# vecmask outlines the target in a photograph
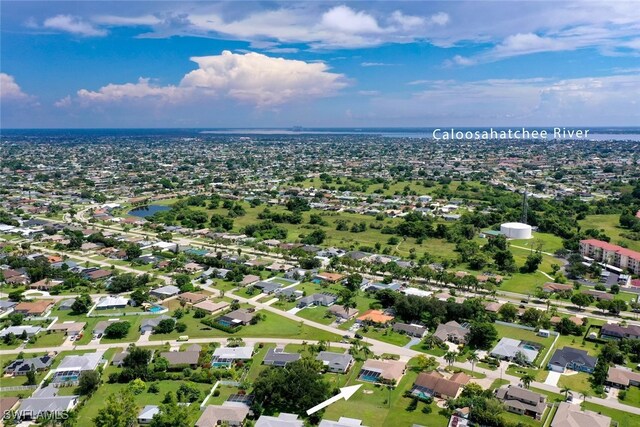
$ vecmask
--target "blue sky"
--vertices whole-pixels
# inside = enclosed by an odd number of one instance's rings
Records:
[[[68,2],[2,1],[0,83],[1,127],[175,127],[406,126],[640,126],[640,4],[636,1],[566,1],[328,2],[192,2]]]

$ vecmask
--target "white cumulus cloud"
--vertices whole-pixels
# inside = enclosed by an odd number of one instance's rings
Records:
[[[0,73],[0,99],[5,100],[25,100],[29,99],[29,95],[23,92],[19,85],[15,82],[15,78],[8,74],[4,73]]]
[[[263,107],[275,106],[295,101],[331,96],[348,84],[344,75],[330,72],[326,64],[319,62],[310,63],[302,61],[271,57],[253,52],[242,54],[223,51],[221,55],[194,57],[190,58],[198,65],[198,69],[190,72],[183,77],[179,85],[158,86],[146,78],[140,78],[137,83],[109,84],[96,91],[80,90],[77,94],[79,99],[86,102],[109,102],[131,99],[155,98],[167,101],[187,101],[195,97],[225,97]]]
[[[67,32],[72,34],[86,37],[99,36],[103,36],[107,35],[107,31],[96,27],[92,24],[83,20],[79,17],[70,15],[56,15],[56,16],[48,18],[44,21],[43,26],[45,28]]]

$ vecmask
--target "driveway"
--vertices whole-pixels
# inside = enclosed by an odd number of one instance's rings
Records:
[[[419,338],[414,337],[403,347],[406,348],[410,348],[415,345],[419,344],[421,341],[421,339]]]
[[[551,386],[557,386],[557,384],[561,376],[561,373],[553,371],[549,371],[548,375],[544,383]]]

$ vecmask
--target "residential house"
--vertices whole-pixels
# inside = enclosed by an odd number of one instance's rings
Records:
[[[336,273],[322,272],[324,273],[319,273],[314,276],[314,279],[319,281],[323,281],[331,283],[337,283],[343,280],[346,277],[342,274]]]
[[[167,285],[151,290],[150,295],[162,300],[172,297],[179,294],[181,290],[177,286],[171,285]]]
[[[540,420],[546,409],[546,396],[520,387],[509,385],[509,386],[497,389],[495,393],[497,399],[502,401],[508,411],[511,412],[532,417],[538,420]]]
[[[177,351],[163,352],[159,355],[167,360],[170,368],[180,368],[186,366],[188,366],[195,369],[197,367],[201,349],[200,345],[194,344],[185,351]]]
[[[58,310],[71,310],[74,303],[75,303],[76,299],[74,298],[70,299],[66,299],[59,303]]]
[[[191,305],[199,303],[206,300],[207,299],[207,295],[199,293],[189,292],[184,292],[178,296],[178,299],[187,303],[187,304],[191,304]]]
[[[128,299],[124,297],[120,296],[108,296],[102,298],[96,305],[95,310],[121,309],[125,308],[128,304]]]
[[[347,372],[355,362],[354,358],[350,354],[346,353],[339,353],[327,351],[322,351],[316,356],[316,360],[321,361],[328,372],[339,373],[343,374]]]
[[[344,417],[340,417],[338,421],[327,420],[323,419],[320,423],[318,427],[362,427],[362,420],[358,419]]]
[[[145,425],[151,423],[154,416],[160,413],[160,408],[156,405],[145,405],[138,414],[137,418],[138,424]]]
[[[333,305],[338,299],[337,295],[330,293],[317,293],[312,295],[301,298],[298,302],[297,307],[302,308],[310,306],[325,306],[327,307]]]
[[[261,292],[269,295],[274,293],[284,286],[283,285],[279,283],[275,282],[263,281],[259,281],[261,282],[254,283],[253,286],[261,290]]]
[[[640,373],[635,372],[625,367],[617,366],[613,367],[610,367],[608,371],[606,382],[609,385],[621,389],[625,389],[631,386],[640,386]]]
[[[406,363],[404,362],[393,360],[382,360],[370,359],[365,361],[359,374],[359,379],[363,381],[378,383],[397,384],[404,374],[406,367]]]
[[[345,320],[350,320],[358,315],[359,311],[355,308],[350,308],[346,309],[342,306],[336,305],[332,305],[334,306],[329,307],[328,312],[338,318]]]
[[[607,324],[602,326],[600,334],[600,337],[604,339],[620,339],[624,338],[631,339],[640,339],[640,326],[634,325],[622,326],[618,324]]]
[[[208,313],[211,314],[219,312],[229,307],[230,303],[223,301],[215,303],[207,300],[193,304],[193,308],[203,310]]]
[[[249,407],[245,403],[228,401],[220,405],[208,405],[205,409],[196,423],[194,427],[215,427],[223,425],[231,427],[237,427],[242,426],[245,419],[249,413]]]
[[[68,383],[77,384],[80,375],[84,371],[94,371],[101,365],[105,363],[104,356],[105,350],[97,350],[96,352],[79,355],[70,355],[65,357],[56,369],[51,382],[54,384],[63,384]]]
[[[119,321],[119,319],[115,320],[109,320],[101,321],[97,322],[93,330],[93,336],[95,337],[103,335],[105,331],[110,325]]]
[[[584,426],[595,427],[610,427],[612,419],[609,417],[593,411],[587,410],[582,410],[580,406],[564,402],[558,403],[558,408],[550,426],[553,427],[580,427]]]
[[[272,416],[261,415],[255,423],[255,427],[303,427],[304,425],[303,420],[298,419],[298,415],[294,414],[287,413],[281,412],[278,417]]]
[[[548,369],[557,372],[564,373],[567,368],[574,371],[593,373],[597,361],[597,357],[589,356],[587,351],[565,346],[561,349],[557,349],[548,364]]]
[[[217,319],[218,323],[224,326],[228,326],[232,327],[249,324],[255,315],[255,311],[252,309],[241,309],[235,310],[224,315],[223,315]]]
[[[573,285],[568,284],[564,284],[549,282],[548,282],[544,284],[542,288],[544,292],[549,293],[555,293],[568,291],[572,291],[573,289]]]
[[[38,326],[24,325],[20,325],[18,326],[10,326],[0,331],[0,338],[4,338],[6,335],[11,334],[16,335],[14,336],[19,337],[26,331],[27,337],[31,337],[37,334],[42,331],[42,328]]]
[[[403,333],[410,336],[418,338],[423,338],[426,334],[428,332],[426,327],[422,325],[411,324],[407,324],[398,322],[393,325],[393,330],[400,333]]]
[[[260,277],[255,275],[246,275],[240,283],[240,286],[245,286],[250,285],[259,281],[260,281]]]
[[[433,336],[443,342],[447,342],[448,341],[457,344],[463,344],[467,342],[468,336],[470,330],[468,327],[461,325],[455,321],[451,321],[444,324],[439,324]]]
[[[128,356],[129,352],[125,350],[125,351],[120,352],[115,354],[112,359],[111,363],[113,366],[120,367],[124,364],[124,359]]]
[[[141,334],[152,333],[153,331],[158,325],[162,320],[171,319],[171,317],[167,315],[162,315],[153,319],[145,318],[141,323],[140,330]]]
[[[363,314],[356,318],[356,322],[361,323],[370,323],[375,324],[384,325],[394,320],[394,316],[387,315],[383,311],[371,309],[364,312]]]
[[[605,300],[607,301],[611,301],[614,299],[614,295],[606,292],[605,291],[589,290],[584,290],[580,292],[582,293],[582,294],[591,296],[597,301]]]
[[[289,353],[285,352],[282,348],[275,348],[277,349],[270,348],[267,352],[263,360],[263,364],[272,366],[283,367],[289,363],[297,361],[301,358],[301,353]]]
[[[81,334],[83,330],[86,325],[86,322],[65,321],[65,322],[52,325],[49,328],[50,331],[62,331],[66,335],[75,337]]]
[[[49,369],[53,361],[53,357],[46,355],[43,356],[25,359],[17,359],[13,361],[5,368],[4,373],[16,376],[20,376],[25,375],[32,369],[36,371],[43,371]]]
[[[50,419],[54,416],[58,416],[64,412],[72,410],[78,403],[79,396],[75,395],[70,396],[58,396],[36,397],[31,397],[23,400],[19,408],[16,412],[16,417],[21,420],[35,420],[39,418]]]
[[[47,300],[39,300],[31,302],[21,302],[14,307],[14,313],[20,313],[28,317],[31,316],[41,316],[49,310],[53,305],[55,301]]]
[[[86,269],[82,271],[82,275],[87,279],[93,281],[104,279],[111,276],[113,272],[97,268],[95,269]]]
[[[468,383],[471,377],[461,372],[453,375],[448,379],[438,372],[423,373],[419,374],[415,381],[411,390],[411,394],[419,398],[449,398],[453,399],[457,397],[461,391],[464,385]]]
[[[214,367],[228,367],[234,364],[238,361],[242,361],[251,360],[253,356],[254,348],[253,346],[246,346],[242,347],[219,347],[215,349],[212,358],[211,365]]]
[[[49,291],[56,286],[60,285],[64,282],[62,280],[58,280],[47,278],[46,278],[34,283],[33,283],[29,285],[29,289],[36,290]]]
[[[539,348],[532,343],[525,342],[505,337],[503,336],[490,353],[490,355],[498,359],[512,361],[517,360],[520,354],[528,364],[533,364],[539,352]]]

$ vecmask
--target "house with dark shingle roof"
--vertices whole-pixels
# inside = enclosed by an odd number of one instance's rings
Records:
[[[458,344],[466,343],[467,339],[470,329],[461,325],[455,321],[451,321],[444,324],[440,324],[437,328],[433,335],[441,341],[444,342],[448,341],[453,343]]]
[[[411,390],[411,394],[419,398],[431,397],[448,398],[456,398],[461,391],[464,385],[468,383],[470,377],[463,373],[455,374],[449,379],[445,378],[440,374],[436,372],[424,373],[419,374],[415,381]]]
[[[278,348],[275,349],[271,348],[267,351],[262,364],[273,366],[283,367],[292,362],[298,361],[301,357],[301,353],[288,353],[283,350],[284,349]]]
[[[32,369],[38,371],[42,371],[48,369],[51,365],[53,361],[53,358],[47,355],[44,356],[26,359],[19,359],[15,360],[8,365],[4,370],[5,374],[18,375],[25,375]]]
[[[333,305],[337,300],[337,295],[330,293],[317,293],[312,295],[301,298],[298,302],[297,307],[302,308],[310,306],[325,306],[327,307]]]
[[[604,339],[620,339],[624,338],[635,339],[640,339],[640,326],[634,325],[622,326],[618,324],[607,324],[602,326],[600,336]]]
[[[575,371],[591,373],[594,371],[597,360],[597,357],[589,356],[586,351],[566,346],[561,349],[557,349],[547,365],[548,369],[557,372],[563,373],[567,369]]]

